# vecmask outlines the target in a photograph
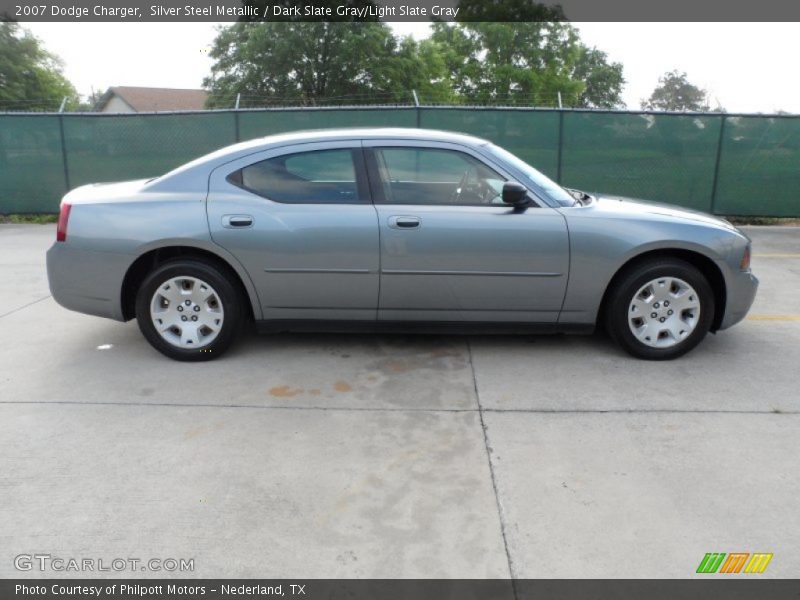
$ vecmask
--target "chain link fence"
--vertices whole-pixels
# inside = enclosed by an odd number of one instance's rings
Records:
[[[235,142],[292,130],[344,127],[418,127],[456,131],[487,138],[514,153],[564,185],[589,191],[655,200],[723,215],[800,217],[800,117],[785,115],[739,115],[716,113],[668,113],[556,109],[419,106],[360,106],[237,110],[143,114],[38,114],[28,113],[0,114],[0,213],[56,213],[61,196],[68,190],[86,183],[157,176],[196,157]]]

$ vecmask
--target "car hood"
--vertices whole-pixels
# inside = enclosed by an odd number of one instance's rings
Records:
[[[595,200],[590,204],[597,210],[612,213],[646,217],[663,218],[685,221],[692,221],[736,231],[736,227],[726,220],[702,212],[660,203],[618,196],[600,194],[595,196]]]

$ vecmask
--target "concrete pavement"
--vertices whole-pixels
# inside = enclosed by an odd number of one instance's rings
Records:
[[[692,577],[705,552],[774,552],[764,577],[796,577],[800,570],[800,519],[797,515],[800,407],[797,355],[800,339],[800,227],[745,228],[754,240],[753,270],[763,282],[750,320],[709,338],[686,358],[662,364],[631,360],[602,336],[442,337],[335,335],[246,336],[222,361],[187,365],[166,359],[147,346],[134,322],[122,324],[65,311],[49,298],[42,255],[54,238],[53,226],[4,225],[0,227],[0,542],[0,577],[42,576],[38,571],[18,572],[12,562],[18,554],[46,553],[65,558],[194,558],[194,572],[108,572],[99,576],[304,577]]]

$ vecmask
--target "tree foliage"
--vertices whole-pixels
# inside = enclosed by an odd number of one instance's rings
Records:
[[[581,43],[576,29],[567,23],[557,22],[530,22],[508,23],[475,22],[452,25],[441,23],[434,25],[433,39],[447,48],[446,57],[448,69],[453,75],[454,91],[467,101],[481,104],[485,103],[555,105],[559,93],[567,106],[596,107],[610,107],[622,105],[621,92],[624,82],[621,63],[608,63],[606,54]]]
[[[623,67],[621,63],[609,62],[606,53],[594,48],[582,46],[575,66],[572,72],[572,78],[582,83],[583,87],[573,106],[584,108],[588,107],[607,108],[614,108],[624,106],[621,95],[625,80],[623,76]]]
[[[674,70],[665,74],[659,78],[659,84],[648,99],[643,101],[642,105],[644,109],[675,111],[708,111],[709,107],[707,99],[707,92],[689,82],[686,73]]]
[[[449,91],[445,81],[444,65],[436,44],[428,41],[418,43],[410,38],[396,38],[384,23],[289,22],[271,23],[238,23],[220,31],[211,52],[214,63],[211,75],[203,84],[211,90],[209,105],[214,106],[229,106],[238,93],[242,94],[241,106],[262,106],[266,103],[290,103],[317,104],[322,102],[349,103],[382,102],[410,102],[412,88],[444,102]]]
[[[204,84],[210,91],[210,107],[232,106],[238,93],[242,95],[240,106],[263,106],[267,104],[374,103],[409,103],[414,89],[424,103],[528,104],[554,106],[559,91],[566,106],[611,107],[621,105],[622,64],[609,62],[605,53],[581,44],[576,28],[559,21],[503,23],[475,22],[434,24],[431,37],[421,41],[395,36],[385,23],[290,22],[240,23],[221,29],[210,53],[215,62]],[[521,0],[517,4],[529,6]]]
[[[62,65],[59,59],[45,50],[38,39],[15,23],[6,21],[0,23],[0,110],[57,110],[64,97],[68,98],[67,109],[78,105],[78,96],[74,88],[61,72]]]

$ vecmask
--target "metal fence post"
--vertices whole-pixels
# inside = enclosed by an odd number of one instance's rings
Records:
[[[69,175],[67,153],[66,148],[64,126],[64,118],[63,114],[59,114],[58,117],[59,121],[60,137],[64,178],[65,180],[66,189],[68,192],[71,188]]]
[[[240,130],[240,123],[238,107],[234,112],[235,139],[237,143],[241,141]]]
[[[721,158],[725,127],[727,115],[722,113],[719,134],[714,169],[709,212],[712,214],[716,214],[716,206],[718,182]]]
[[[563,109],[559,109],[559,126],[558,139],[557,162],[557,173],[556,177],[557,183],[562,184],[562,164],[563,142],[563,133],[564,113]]]

